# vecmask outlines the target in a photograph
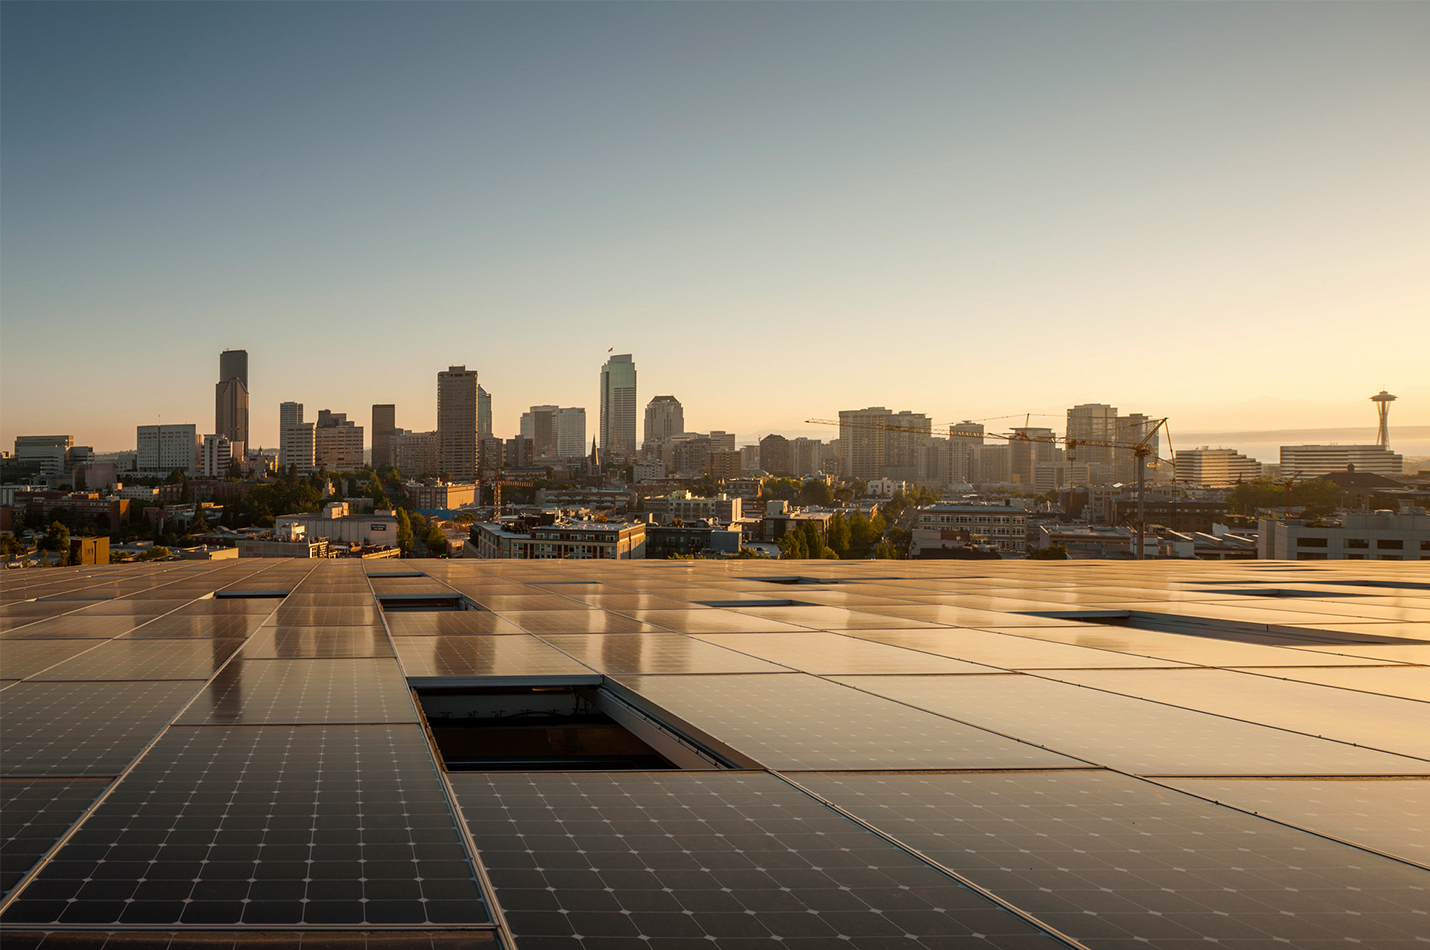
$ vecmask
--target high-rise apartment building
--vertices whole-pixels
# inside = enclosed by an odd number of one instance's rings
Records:
[[[709,438],[711,443],[712,451],[736,451],[736,437],[734,433],[727,432],[723,430],[712,430],[709,434]]]
[[[247,447],[249,440],[249,408],[248,355],[246,350],[225,350],[220,355],[219,379],[216,385],[215,433],[228,439],[236,454],[241,454]]]
[[[398,429],[389,439],[393,466],[406,477],[434,476],[439,474],[438,445],[438,437],[436,431],[420,432]]]
[[[1080,404],[1067,409],[1066,436],[1069,442],[1091,440],[1098,442],[1118,441],[1118,411],[1116,407],[1104,404]],[[1069,446],[1070,455],[1079,463],[1088,465],[1090,473],[1095,480],[1100,467],[1110,477],[1113,454],[1110,447],[1093,444]]]
[[[1011,456],[1011,446],[1005,442],[1000,444],[984,444],[977,447],[978,484],[998,484],[1011,482],[1010,462]]]
[[[983,424],[968,420],[949,426],[949,455],[947,475],[950,484],[975,484],[979,479],[979,460],[980,450],[984,444],[985,432]]]
[[[1014,437],[1008,441],[1009,455],[1009,480],[1031,487],[1034,483],[1035,466],[1060,460],[1054,430],[1043,427],[1018,427],[1013,430]]]
[[[1132,448],[1115,448],[1112,453],[1115,481],[1124,484],[1136,484],[1138,464],[1152,465],[1159,454],[1160,436],[1154,433],[1146,444],[1150,454],[1140,461]],[[1119,416],[1117,422],[1117,441],[1135,444],[1141,442],[1151,431],[1156,421],[1141,413],[1131,413],[1124,416]],[[1153,470],[1149,470],[1147,477],[1151,477]]]
[[[307,474],[313,470],[314,452],[313,423],[304,423],[304,406],[300,403],[289,401],[280,404],[278,465],[281,471],[296,465],[299,474]]]
[[[198,475],[200,441],[195,424],[137,426],[137,441],[136,470],[140,473],[150,475],[166,475],[176,470],[192,477]]]
[[[789,444],[790,460],[790,470],[793,475],[801,477],[820,473],[820,466],[822,450],[822,441],[802,437],[791,440]]]
[[[482,386],[478,385],[477,396],[477,429],[479,438],[493,436],[492,410],[490,394]]]
[[[928,415],[907,411],[891,413],[888,423],[899,428],[887,430],[885,438],[885,458],[883,476],[897,480],[912,480],[924,478],[927,473],[927,450],[931,440],[931,422]]]
[[[842,477],[867,479],[882,477],[884,473],[887,431],[881,427],[890,423],[893,413],[884,407],[871,407],[860,410],[845,410],[839,412],[841,458],[840,473]]]
[[[478,373],[463,366],[451,366],[447,371],[438,372],[437,421],[439,468],[455,479],[471,479],[477,475],[477,445]]]
[[[586,416],[584,407],[567,407],[557,409],[556,425],[557,455],[562,458],[577,458],[585,456],[587,452],[586,437]]]
[[[373,404],[372,409],[372,441],[371,464],[375,470],[384,465],[391,465],[391,437],[398,431],[395,422],[395,404]]]
[[[760,440],[760,468],[768,473],[786,475],[793,473],[790,447],[790,443],[783,435],[771,434]]]
[[[600,451],[604,457],[634,457],[637,446],[637,373],[631,354],[612,355],[602,367],[600,374]]]
[[[584,408],[578,407],[563,408],[555,405],[532,406],[520,419],[520,438],[531,440],[535,458],[580,458],[586,454],[586,424]]]
[[[233,460],[232,445],[228,439],[220,433],[204,435],[201,452],[201,473],[208,478],[221,478],[228,474]]]
[[[319,413],[314,432],[314,463],[317,468],[332,471],[349,471],[361,468],[363,463],[364,429],[346,418],[346,413],[335,413],[323,408]]]
[[[649,448],[657,445],[685,431],[682,405],[674,395],[657,395],[649,402],[645,410],[644,429],[644,444]]]

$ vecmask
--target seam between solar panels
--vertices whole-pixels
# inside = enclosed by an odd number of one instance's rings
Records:
[[[1052,938],[1076,950],[1091,950],[1086,944],[1040,920],[1037,916],[976,883],[892,835],[865,821],[828,799],[813,791],[780,771],[768,770],[770,774],[867,831],[947,876],[997,906]]]

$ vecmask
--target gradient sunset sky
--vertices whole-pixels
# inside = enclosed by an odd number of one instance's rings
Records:
[[[1393,422],[1430,425],[1430,3],[406,4],[117,4],[4,2],[0,79],[0,438],[64,431],[101,450],[133,448],[137,423],[192,422],[211,432],[219,350],[249,349],[254,442],[276,446],[279,401],[345,412],[366,426],[372,402],[395,402],[400,427],[435,427],[435,373],[452,363],[475,367],[494,398],[496,433],[511,437],[530,404],[585,405],[590,435],[596,430],[599,367],[609,349],[635,354],[642,405],[659,392],[678,396],[690,429],[816,434],[803,420],[870,405],[927,412],[937,424],[1101,402],[1172,418],[1175,431],[1373,425],[1372,393],[1397,392]]]

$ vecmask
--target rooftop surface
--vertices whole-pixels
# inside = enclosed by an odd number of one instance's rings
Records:
[[[514,947],[518,948],[885,947],[1413,947],[1430,943],[1430,573],[1384,562],[675,562],[317,561],[276,559],[15,571],[0,576],[0,880],[3,947]]]

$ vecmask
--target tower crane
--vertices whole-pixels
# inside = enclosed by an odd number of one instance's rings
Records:
[[[1145,473],[1148,460],[1166,461],[1155,456],[1150,444],[1158,431],[1164,429],[1168,420],[1164,417],[1148,420],[1142,438],[1136,441],[1071,438],[1059,436],[1029,436],[1026,431],[1015,431],[1009,434],[985,433],[985,436],[1013,442],[1063,443],[1071,457],[1078,446],[1096,446],[1117,449],[1130,450],[1136,459],[1137,529],[1136,559],[1144,560],[1145,510]],[[845,423],[835,420],[813,418],[805,420],[807,424],[831,425],[840,427],[904,432],[931,435],[932,429],[881,423]],[[948,428],[951,434],[957,423],[937,428]]]

